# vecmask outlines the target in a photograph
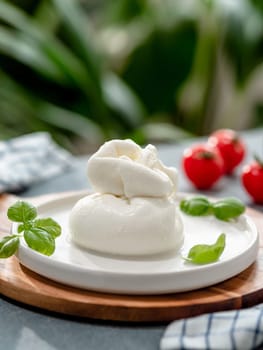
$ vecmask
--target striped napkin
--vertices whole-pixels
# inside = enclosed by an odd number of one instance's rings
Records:
[[[21,192],[34,183],[44,180],[59,174],[72,165],[74,158],[66,151],[58,146],[52,139],[48,133],[42,132],[35,133],[26,135],[6,141],[0,142],[0,193],[7,192]]]
[[[213,313],[176,321],[172,322],[167,328],[161,340],[160,347],[161,350],[187,350],[200,349],[205,350],[238,350],[263,349],[263,303],[258,306],[246,309]]]

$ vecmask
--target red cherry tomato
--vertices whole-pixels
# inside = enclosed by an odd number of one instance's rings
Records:
[[[241,180],[246,190],[250,195],[253,198],[254,202],[259,204],[263,204],[263,162],[259,160],[254,160],[251,164],[245,165],[243,169],[242,168]]]
[[[187,176],[196,188],[201,189],[208,189],[212,187],[219,179],[223,174],[224,167],[224,163],[219,151],[215,148],[207,144],[196,144],[189,148],[184,151],[183,158],[183,168]]]
[[[224,161],[225,167],[225,171],[224,169],[225,174],[231,174],[235,168],[239,165],[244,158],[246,149],[245,145],[241,139],[235,131],[230,129],[222,129],[212,133],[208,140],[208,143],[214,146],[218,149],[222,156]]]

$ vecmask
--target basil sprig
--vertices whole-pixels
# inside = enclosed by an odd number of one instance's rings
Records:
[[[225,248],[225,235],[223,232],[217,239],[215,243],[210,245],[206,244],[199,244],[192,247],[189,251],[187,258],[184,259],[194,264],[207,264],[215,262],[219,259]]]
[[[7,215],[10,221],[19,223],[17,232],[19,233],[3,237],[0,241],[0,258],[7,258],[15,254],[19,246],[20,238],[24,237],[25,241],[30,248],[38,252],[48,256],[52,255],[55,250],[55,240],[61,233],[61,227],[56,221],[51,218],[37,218],[37,210],[32,204],[22,201],[18,201],[8,208]]]
[[[180,202],[180,209],[185,213],[192,216],[202,216],[212,214],[219,220],[228,221],[241,215],[245,210],[245,206],[239,199],[232,197],[222,199],[215,202],[211,202],[205,197],[197,196],[189,199],[185,199]]]
[[[213,212],[216,217],[221,220],[227,221],[230,219],[240,216],[245,210],[245,205],[239,200],[235,198],[228,198],[215,202],[213,205]]]
[[[190,200],[185,199],[180,202],[180,209],[184,212],[190,215],[195,216],[201,216],[209,214],[211,211],[211,204],[207,198],[203,196],[198,196],[196,197],[195,197]]]

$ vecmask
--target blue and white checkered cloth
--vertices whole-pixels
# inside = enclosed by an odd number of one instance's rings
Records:
[[[53,141],[49,134],[44,132],[39,132],[37,133],[29,134],[6,141],[0,142],[0,193],[7,192],[20,192],[36,182],[42,181],[59,174],[72,165],[74,159],[68,152],[61,148],[55,143]]]
[[[212,313],[172,322],[167,328],[161,340],[160,347],[161,350],[196,350],[200,349],[205,350],[238,350],[263,349],[263,303],[257,306],[247,309],[219,312]]]

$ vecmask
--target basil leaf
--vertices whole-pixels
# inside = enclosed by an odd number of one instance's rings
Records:
[[[213,207],[212,207],[214,215],[219,219],[225,221],[227,221],[240,215],[245,212],[245,206],[239,199],[233,198],[227,198],[220,200],[213,204]]]
[[[221,255],[224,250],[225,246],[225,235],[226,234],[222,233],[214,244],[211,245],[203,244],[196,245],[191,248],[186,259],[188,261],[195,264],[208,264],[217,261]]]
[[[52,255],[55,249],[55,241],[52,235],[46,231],[42,229],[36,227],[32,227],[30,230],[26,230],[24,233],[24,238],[28,246],[32,249],[38,252],[48,256]]]
[[[51,218],[39,218],[41,219],[36,219],[34,222],[34,227],[39,228],[47,232],[53,236],[55,238],[61,235],[61,227],[56,221]]]
[[[23,224],[19,224],[17,229],[18,233],[20,233],[24,231],[25,229],[25,225]]]
[[[54,253],[55,247],[55,240],[61,233],[61,227],[57,222],[50,218],[46,218],[36,219],[37,215],[37,211],[35,207],[29,203],[22,201],[18,201],[8,208],[7,215],[9,220],[20,223],[17,228],[18,235],[4,237],[0,243],[0,258],[4,258],[13,255],[17,250],[19,243],[19,237],[23,236],[28,246],[32,249],[48,256]]]
[[[16,222],[22,222],[24,223],[31,220],[35,219],[37,215],[37,212],[35,207],[29,203],[22,201],[17,201],[17,202],[8,208],[7,215],[9,219],[10,220]]]
[[[14,235],[10,235],[3,238],[2,239],[0,242],[0,258],[7,258],[15,254],[18,248],[19,244],[19,239],[18,237]]]
[[[185,213],[189,215],[196,216],[201,216],[209,214],[211,209],[211,205],[209,201],[206,197],[201,196],[199,197],[194,197],[190,199],[186,199],[181,201],[180,204],[180,209]]]

